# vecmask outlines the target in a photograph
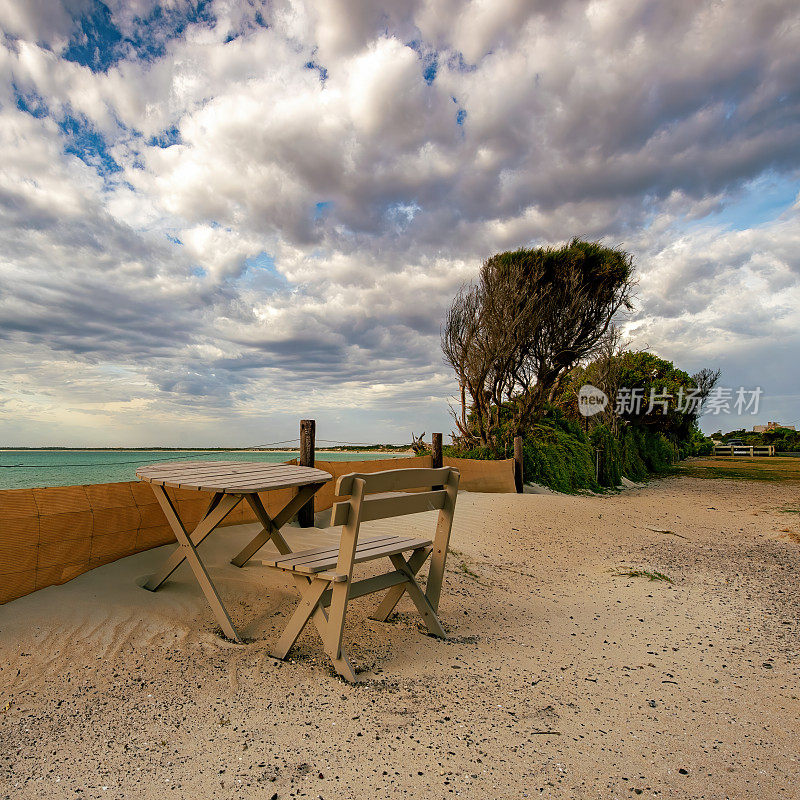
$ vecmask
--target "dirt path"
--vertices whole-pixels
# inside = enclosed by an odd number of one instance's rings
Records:
[[[367,621],[368,599],[354,603],[348,626],[348,649],[367,681],[353,688],[334,676],[312,631],[303,635],[290,663],[276,664],[265,652],[294,604],[294,593],[254,566],[238,572],[225,561],[248,533],[234,529],[205,549],[233,618],[254,641],[243,648],[220,641],[198,590],[184,571],[154,596],[135,585],[163,555],[154,550],[88,573],[70,583],[0,606],[0,798],[343,798],[679,798],[800,798],[800,586],[800,516],[797,512],[800,485],[673,477],[609,497],[460,494],[441,616],[453,637],[445,643],[421,634],[407,600],[391,625]],[[622,575],[628,572],[662,572],[672,583]],[[423,514],[413,525],[431,525]]]

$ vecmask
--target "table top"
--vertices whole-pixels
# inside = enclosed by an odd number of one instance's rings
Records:
[[[317,469],[287,464],[275,464],[260,462],[221,461],[188,461],[166,462],[142,467],[136,470],[136,476],[143,481],[167,487],[235,494],[243,494],[327,482],[332,476],[328,473]]]

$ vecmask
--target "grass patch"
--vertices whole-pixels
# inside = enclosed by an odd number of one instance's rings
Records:
[[[646,577],[651,581],[663,581],[671,584],[675,582],[669,577],[662,573],[657,571],[637,570],[629,570],[631,571],[626,571],[615,573],[616,576],[622,576],[632,578]]]
[[[722,457],[694,459],[671,470],[671,474],[707,479],[747,480],[769,482],[800,481],[800,458],[782,457],[742,458]]]
[[[467,575],[477,580],[481,577],[469,567],[466,563],[462,561],[459,568],[462,573]]]

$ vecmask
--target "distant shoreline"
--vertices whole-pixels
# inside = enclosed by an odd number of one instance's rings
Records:
[[[267,464],[297,463],[303,459],[297,448],[272,449],[168,448],[149,449],[139,448],[5,448],[0,449],[0,490],[36,488],[70,485],[91,485],[135,480],[135,468],[155,463],[166,464],[252,463]],[[389,448],[364,449],[350,448],[321,449],[316,451],[316,464],[323,467],[327,462],[356,463],[376,460],[386,465],[413,455],[409,449]],[[0,568],[4,564],[0,553]]]
[[[299,452],[299,447],[287,448],[273,448],[197,447],[138,447],[134,448],[126,447],[8,447],[0,446],[0,452],[251,452],[255,453],[262,452],[289,453]],[[414,452],[409,446],[374,445],[361,447],[337,447],[315,448],[315,452],[346,452],[406,453]]]

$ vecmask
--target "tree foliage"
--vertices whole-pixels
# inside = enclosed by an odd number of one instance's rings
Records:
[[[685,438],[699,412],[699,404],[696,413],[684,413],[679,406],[679,398],[688,399],[697,388],[692,378],[685,372],[675,367],[673,363],[646,351],[624,352],[620,358],[620,385],[631,392],[638,391],[643,400],[640,406],[623,411],[619,416],[626,421],[648,429],[660,431],[677,439]]]
[[[536,412],[553,399],[566,375],[581,360],[591,356],[599,348],[615,314],[622,308],[629,308],[633,279],[633,260],[627,252],[574,238],[569,245],[559,248],[522,249],[494,255],[483,264],[477,283],[465,288],[457,295],[447,313],[442,331],[442,349],[447,363],[454,369],[460,386],[460,407],[453,415],[464,445],[496,445],[503,412],[509,416],[512,433],[521,433],[534,422]]]
[[[588,383],[603,390],[609,398],[609,404],[588,422],[588,426],[606,425],[615,436],[619,435],[621,426],[630,425],[662,433],[676,445],[692,440],[708,394],[712,391],[720,376],[720,370],[704,369],[691,376],[668,361],[648,351],[629,351],[619,346],[619,338],[613,329],[609,334],[607,347],[593,361],[573,369],[559,398],[559,405],[569,413],[577,414],[577,394],[581,386]]]
[[[732,439],[740,439],[747,446],[755,446],[772,445],[776,447],[776,452],[800,452],[800,432],[787,427],[779,427],[762,432],[755,432],[751,430],[743,429],[736,430],[725,433],[719,431],[714,435],[725,445]]]

